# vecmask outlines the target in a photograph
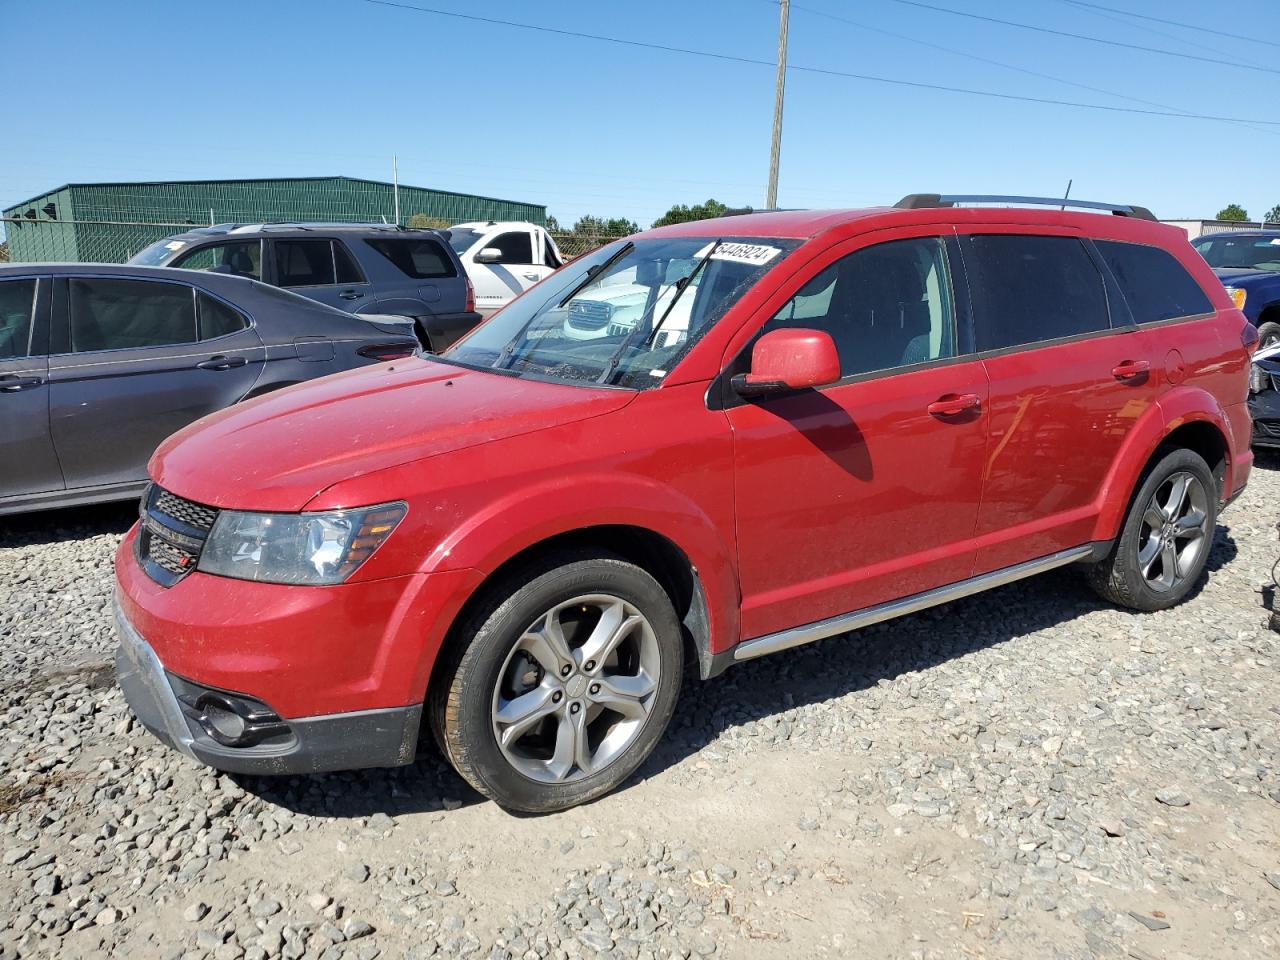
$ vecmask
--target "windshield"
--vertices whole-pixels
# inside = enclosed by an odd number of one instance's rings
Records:
[[[1237,268],[1246,268],[1280,273],[1280,236],[1237,237],[1200,238],[1192,244],[1211,267],[1224,269]]]
[[[481,232],[473,229],[450,228],[448,241],[453,250],[460,255],[472,246],[482,237]]]
[[[166,238],[152,244],[130,258],[127,262],[131,264],[151,266],[162,266],[178,252],[188,245],[186,241],[177,240]]]
[[[641,389],[657,386],[693,343],[737,302],[741,296],[801,243],[793,239],[680,237],[617,242],[576,260],[509,305],[445,353],[442,358],[468,365],[576,383],[593,383]]]

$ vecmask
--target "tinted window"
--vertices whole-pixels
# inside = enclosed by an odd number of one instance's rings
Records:
[[[428,239],[370,239],[365,241],[375,250],[395,265],[398,270],[410,277],[421,279],[446,278],[457,276],[451,261],[440,244]]]
[[[503,234],[488,242],[485,246],[497,249],[502,253],[498,263],[526,265],[534,263],[531,234],[522,231]]]
[[[26,357],[28,355],[36,284],[34,279],[0,281],[0,360]]]
[[[974,312],[977,350],[986,351],[1101,331],[1110,327],[1102,277],[1080,241],[1069,237],[1006,235],[962,236],[961,241]]]
[[[175,259],[172,266],[190,269],[237,275],[257,280],[261,280],[261,243],[255,240],[232,242],[203,247]]]
[[[343,284],[364,283],[365,278],[362,272],[343,243],[334,240],[333,245],[333,252],[337,283]]]
[[[330,285],[335,284],[335,276],[332,249],[330,240],[277,240],[273,242],[276,269],[276,282],[283,287],[297,286]]]
[[[206,340],[232,333],[247,326],[247,321],[241,314],[224,303],[203,292],[197,291],[197,302],[199,339]]]
[[[1211,312],[1213,308],[1204,292],[1175,257],[1161,248],[1120,242],[1096,241],[1095,245],[1115,277],[1137,323],[1147,323]]]
[[[122,279],[93,278],[89,279],[71,278],[68,282],[70,324],[72,348],[75,352],[149,347],[196,341],[196,328],[193,289],[179,284]]]
[[[544,237],[544,265],[556,270],[561,265],[555,253],[555,250],[549,237]]]
[[[833,263],[815,276],[767,323],[765,329],[806,328],[824,330],[833,337],[840,357],[842,377],[953,356],[954,332],[949,279],[943,245],[939,238],[921,238],[889,242],[860,250]]]

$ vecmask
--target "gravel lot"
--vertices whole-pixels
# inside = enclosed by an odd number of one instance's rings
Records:
[[[546,818],[515,818],[473,795],[428,747],[412,768],[272,781],[219,775],[165,750],[133,722],[111,680],[111,553],[133,516],[128,505],[0,521],[0,901],[0,956],[204,958],[607,957],[1182,958],[1280,956],[1280,711],[1275,674],[1280,638],[1264,627],[1280,490],[1280,460],[1261,461],[1246,494],[1219,526],[1208,584],[1184,607],[1154,616],[1117,612],[1093,598],[1075,571],[1064,570],[887,625],[731,669],[721,680],[687,690],[665,743],[629,787],[588,807]]]

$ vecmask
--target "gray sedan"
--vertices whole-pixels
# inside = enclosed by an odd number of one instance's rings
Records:
[[[239,277],[177,269],[85,264],[16,264],[0,267],[0,514],[135,497],[144,485],[148,457],[167,436],[205,415],[265,392],[362,365],[407,356],[417,348],[410,323],[391,318],[358,317],[273,287]]]

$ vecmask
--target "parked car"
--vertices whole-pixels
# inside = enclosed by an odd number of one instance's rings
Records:
[[[1280,229],[1274,230],[1258,230],[1211,234],[1197,238],[1191,243],[1203,257],[1226,288],[1234,303],[1258,329],[1262,348],[1280,343]]]
[[[460,223],[447,230],[449,244],[458,256],[474,287],[476,308],[486,317],[556,270],[565,262],[551,235],[543,227],[527,222],[506,222],[489,221]]]
[[[1256,351],[1253,357],[1249,404],[1253,424],[1252,445],[1258,448],[1280,448],[1280,342]]]
[[[198,228],[155,243],[131,258],[130,264],[176,267],[231,274],[258,280],[357,315],[386,314],[413,317],[424,349],[443,350],[479,322],[473,287],[456,254],[440,232],[373,224],[228,224]]]
[[[259,283],[236,277],[160,268],[86,264],[13,264],[0,267],[0,462],[0,514],[137,497],[146,480],[146,461],[165,437],[204,415],[285,386],[375,362],[411,356],[418,347],[410,326],[391,317],[375,323]]]
[[[140,721],[177,749],[221,769],[277,774],[411,762],[423,722],[467,782],[509,809],[550,812],[592,799],[621,784],[647,756],[674,713],[687,654],[705,679],[739,663],[1070,564],[1082,564],[1099,594],[1129,609],[1158,610],[1179,602],[1203,575],[1219,510],[1243,490],[1251,467],[1246,374],[1256,335],[1180,230],[1157,224],[1141,207],[1103,207],[1114,214],[954,207],[969,197],[912,196],[891,209],[766,213],[663,227],[609,245],[570,264],[441,355],[341,375],[217,414],[169,439],[153,457],[143,519],[118,549],[119,682]],[[684,333],[667,338],[655,309],[615,333],[583,341],[563,334],[576,303],[595,300],[619,278],[648,288],[650,303],[692,300]]]

